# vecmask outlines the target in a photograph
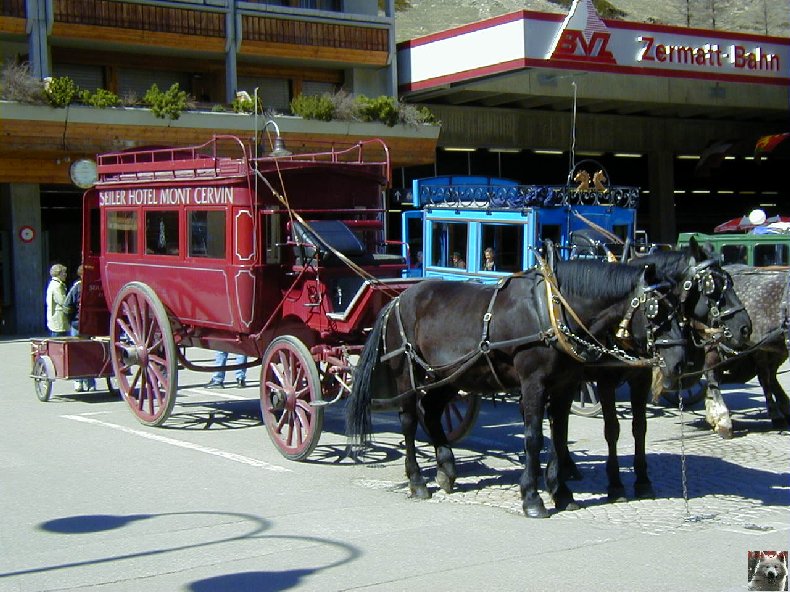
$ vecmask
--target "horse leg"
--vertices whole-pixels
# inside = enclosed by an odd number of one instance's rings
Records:
[[[779,383],[776,377],[777,366],[774,363],[770,364],[758,364],[758,380],[763,390],[766,401],[766,405],[771,421],[773,427],[779,429],[784,428],[790,421],[790,402],[787,395]]]
[[[608,454],[606,464],[606,471],[608,480],[607,501],[612,502],[626,502],[626,495],[625,488],[621,480],[617,446],[620,434],[620,425],[616,414],[615,395],[615,384],[610,381],[598,381],[598,388],[599,399],[601,403],[604,422],[604,434],[608,449]]]
[[[707,387],[705,399],[705,419],[715,432],[723,438],[728,439],[733,437],[732,422],[729,412],[720,390],[720,381],[721,371],[715,367],[722,361],[717,348],[713,347],[706,350],[705,356],[704,367],[710,369],[705,371],[705,377],[707,381]]]
[[[422,398],[423,415],[425,428],[435,448],[437,467],[436,480],[441,489],[447,493],[451,493],[456,479],[456,468],[454,454],[448,443],[447,438],[441,423],[442,415],[447,404],[458,392],[451,389],[441,389],[431,392]]]
[[[547,518],[549,514],[537,490],[540,468],[540,452],[543,446],[542,422],[545,408],[545,401],[542,394],[538,395],[529,392],[525,382],[522,386],[521,406],[524,420],[525,450],[525,467],[520,480],[520,489],[522,497],[522,507],[526,516],[532,518]]]
[[[714,370],[710,372],[706,372],[707,386],[705,401],[705,417],[707,422],[718,435],[725,439],[729,439],[733,437],[733,432],[732,421],[727,407],[720,390],[718,376]]]
[[[405,443],[405,468],[411,496],[420,499],[429,499],[431,494],[427,487],[416,458],[416,434],[418,423],[416,404],[417,395],[407,397],[403,404],[399,415]]]
[[[551,449],[545,475],[546,488],[552,496],[557,510],[576,510],[580,507],[573,498],[573,494],[566,484],[562,467],[567,467],[570,457],[567,444],[568,438],[568,426],[573,389],[566,389],[567,396],[560,396],[557,391],[551,394],[549,406],[549,415],[551,430]]]
[[[655,497],[655,493],[648,475],[646,455],[646,436],[647,428],[646,407],[650,389],[652,372],[639,372],[639,379],[631,381],[632,431],[635,447],[634,455],[635,493],[636,497],[642,499]]]

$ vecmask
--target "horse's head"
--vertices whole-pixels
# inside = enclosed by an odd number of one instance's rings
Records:
[[[674,388],[679,381],[685,366],[686,344],[685,327],[680,310],[680,301],[674,290],[674,284],[659,277],[653,264],[646,264],[642,277],[633,294],[625,321],[630,321],[630,338],[633,348],[643,355],[656,359],[663,376],[665,388]]]
[[[685,315],[696,335],[703,344],[723,342],[734,349],[743,349],[748,344],[752,329],[751,320],[743,304],[734,290],[732,278],[721,266],[719,261],[712,252],[702,246],[692,237],[688,246],[689,265],[683,279],[680,297]]]
[[[579,183],[577,190],[585,190],[589,189],[590,179],[590,174],[585,169],[580,169],[575,175],[573,181]]]

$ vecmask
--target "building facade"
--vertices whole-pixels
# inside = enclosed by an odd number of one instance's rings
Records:
[[[614,184],[641,186],[638,225],[655,241],[674,242],[679,231],[712,231],[717,224],[760,207],[769,215],[790,213],[787,185],[784,180],[788,148],[767,153],[754,150],[761,136],[790,132],[790,38],[600,19],[590,0],[575,0],[567,16],[529,11],[517,11],[398,44],[399,90],[404,100],[427,105],[443,124],[435,165],[406,170],[404,188],[412,178],[434,175],[463,174],[504,176],[529,184],[564,184],[574,163],[590,158],[601,164]]]
[[[0,5],[0,53],[3,63],[28,63],[35,78],[68,76],[85,90],[107,89],[128,102],[141,98],[154,83],[163,91],[175,83],[195,98],[197,110],[183,113],[177,120],[157,119],[145,108],[101,109],[72,105],[63,109],[0,101],[0,312],[0,333],[39,333],[44,331],[43,291],[51,263],[62,262],[73,273],[80,261],[81,190],[72,183],[69,171],[74,163],[101,153],[146,145],[195,145],[223,132],[250,138],[259,123],[250,115],[213,111],[214,105],[231,103],[239,90],[258,95],[267,114],[273,116],[287,145],[295,150],[378,136],[386,139],[395,166],[433,163],[439,127],[386,126],[372,123],[318,122],[289,117],[290,100],[299,95],[316,95],[341,89],[367,97],[396,96],[394,1],[388,0],[380,10],[377,0],[278,0],[259,2],[236,0],[10,0]]]

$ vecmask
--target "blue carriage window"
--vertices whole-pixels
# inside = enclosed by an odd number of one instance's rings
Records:
[[[150,211],[145,214],[146,230],[146,254],[173,255],[179,255],[179,234],[178,217],[179,215],[177,211]]]
[[[106,231],[106,251],[110,253],[127,253],[132,254],[137,253],[137,235],[138,229],[137,216],[137,212],[133,211],[111,211],[106,214],[107,233]]]
[[[189,211],[189,256],[219,259],[225,259],[225,246],[226,218],[224,210],[208,210],[204,211]]]
[[[492,271],[512,273],[523,270],[524,224],[481,224],[481,251],[478,256],[478,268],[482,271]],[[493,250],[493,270],[491,263],[486,263],[485,251],[489,248]]]
[[[468,223],[443,222],[435,221],[431,225],[432,252],[430,264],[434,266],[466,268],[468,236]],[[456,262],[453,263],[453,253],[457,253]]]

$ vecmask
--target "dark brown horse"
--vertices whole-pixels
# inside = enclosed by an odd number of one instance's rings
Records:
[[[539,454],[543,444],[542,420],[548,404],[552,418],[552,460],[547,468],[546,486],[559,509],[577,507],[555,460],[567,457],[566,431],[553,432],[558,413],[567,415],[572,398],[582,380],[585,365],[605,363],[638,363],[637,356],[659,364],[667,377],[677,377],[683,369],[684,340],[677,314],[678,302],[669,285],[660,283],[652,266],[642,268],[591,261],[558,262],[554,274],[545,267],[509,277],[495,286],[455,282],[426,281],[409,288],[380,315],[362,352],[347,405],[347,433],[363,443],[371,440],[371,407],[398,406],[406,449],[405,463],[411,494],[421,498],[431,497],[416,459],[417,406],[422,407],[425,428],[436,449],[437,481],[445,491],[451,491],[456,477],[455,461],[440,421],[445,404],[460,390],[476,394],[520,391],[525,437],[525,466],[520,483],[524,513],[531,518],[548,516],[537,489],[540,466]]]
[[[675,292],[680,301],[684,320],[689,325],[691,338],[688,343],[686,373],[701,372],[705,358],[705,349],[724,344],[733,349],[746,348],[751,331],[751,320],[733,287],[733,282],[712,251],[704,248],[693,239],[687,248],[677,251],[659,251],[647,256],[631,259],[630,265],[642,266],[646,263],[654,265],[659,276],[675,284]],[[629,385],[632,416],[632,431],[635,443],[634,459],[635,495],[639,498],[654,497],[654,492],[649,478],[646,454],[646,439],[647,425],[646,408],[650,395],[653,377],[651,370],[642,368],[617,370],[589,367],[585,373],[588,378],[596,381],[604,419],[604,432],[608,447],[607,472],[609,482],[608,497],[611,502],[625,500],[625,489],[620,478],[617,450],[620,428],[615,407],[615,388],[624,381]],[[569,471],[573,471],[573,465],[569,464]]]

